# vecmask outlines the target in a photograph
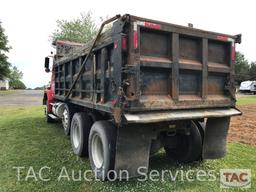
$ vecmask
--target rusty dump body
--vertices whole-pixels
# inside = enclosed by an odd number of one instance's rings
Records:
[[[114,167],[106,166],[101,167],[118,171],[123,170],[128,170],[130,177],[139,176],[137,169],[144,166],[148,170],[149,156],[164,146],[167,155],[182,162],[190,162],[205,159],[216,159],[224,156],[226,149],[226,140],[231,116],[242,114],[235,106],[234,64],[235,54],[235,43],[241,43],[241,35],[234,36],[195,29],[129,15],[114,17],[104,22],[101,27],[95,40],[83,45],[71,42],[57,41],[56,46],[57,50],[54,59],[51,88],[54,92],[54,102],[49,102],[52,106],[52,113],[62,119],[64,131],[68,126],[72,116],[72,121],[70,126],[71,142],[77,141],[77,125],[88,134],[84,136],[85,144],[89,143],[89,159],[95,170],[93,155],[98,154],[98,150],[93,151],[94,141],[92,135],[98,135],[103,134],[103,130],[108,132],[110,142],[104,144],[106,148],[103,154],[113,154],[103,158],[109,160]],[[108,28],[105,32],[101,33],[103,26],[110,21],[114,21],[112,26]]]
[[[72,103],[99,110],[110,113],[115,117],[116,121],[121,120],[121,113],[128,117],[135,113],[140,114],[142,113],[163,112],[184,110],[228,108],[235,107],[234,65],[235,43],[240,42],[240,36],[227,35],[190,28],[128,15],[124,15],[114,22],[112,27],[107,31],[103,33],[97,42],[92,54],[86,63],[82,74],[71,93],[69,100]],[[57,48],[64,46],[61,42],[57,47],[56,59],[54,64],[55,82],[55,99],[63,101],[76,77],[92,43],[88,43],[82,46],[79,44],[75,50],[63,54],[63,49]],[[203,114],[208,112],[203,110]]]

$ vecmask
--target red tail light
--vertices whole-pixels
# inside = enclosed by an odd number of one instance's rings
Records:
[[[231,49],[232,53],[231,51],[231,58],[233,64],[235,60],[235,48],[236,47],[232,46],[232,51]]]
[[[138,42],[137,31],[134,31],[133,36],[133,43],[134,49],[137,49],[138,45]]]
[[[127,51],[127,37],[126,36],[122,36],[122,43],[121,41],[122,49],[123,51]]]

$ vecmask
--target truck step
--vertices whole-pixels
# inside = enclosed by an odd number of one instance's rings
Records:
[[[48,114],[50,118],[51,117],[53,119],[58,119],[58,117],[56,117],[56,116],[52,114]]]

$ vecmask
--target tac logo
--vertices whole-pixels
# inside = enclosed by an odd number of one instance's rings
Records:
[[[220,187],[223,188],[251,188],[251,170],[249,169],[220,169]]]

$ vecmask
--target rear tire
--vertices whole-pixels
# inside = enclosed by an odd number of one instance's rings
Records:
[[[83,112],[79,112],[81,113],[75,113],[72,119],[70,137],[71,135],[71,143],[74,154],[79,155],[77,156],[83,157],[88,156],[88,141],[90,130],[92,125],[92,121],[91,120],[87,114]]]
[[[171,158],[181,163],[189,163],[195,161],[201,160],[202,148],[202,138],[199,128],[192,120],[190,124],[191,125],[190,130],[190,135],[177,135],[177,143],[176,148],[169,148],[165,146],[164,149],[165,147],[166,154],[168,158]]]
[[[95,177],[101,180],[106,180],[108,176],[112,176],[108,174],[109,171],[114,169],[115,152],[116,142],[116,128],[114,125],[107,121],[98,121],[93,124],[93,125],[90,132],[89,139],[89,158],[91,167],[95,174]]]
[[[63,109],[62,123],[64,131],[64,134],[67,136],[71,135],[70,134],[71,123],[74,113],[72,107],[66,104],[65,103],[64,111]]]

